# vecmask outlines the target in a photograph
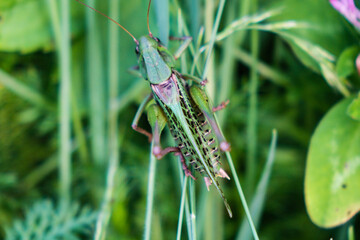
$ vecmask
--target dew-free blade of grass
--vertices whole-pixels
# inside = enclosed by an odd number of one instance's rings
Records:
[[[190,211],[191,229],[192,230],[191,233],[192,239],[197,239],[197,235],[196,214],[196,200],[195,185],[196,185],[194,180],[191,179],[189,185],[189,191],[190,205],[191,213]]]
[[[184,206],[185,216],[186,217],[185,221],[187,229],[188,239],[192,240],[192,234],[191,236],[192,230],[191,220],[190,207],[189,200],[189,196],[187,193],[185,196],[185,208]],[[173,166],[175,166],[174,169],[177,169],[179,173],[179,181],[181,188],[181,190],[183,189],[184,181],[184,175],[185,177],[182,167],[182,165],[178,158],[176,156],[175,162],[176,160],[176,163],[172,161],[174,163]],[[169,135],[168,137],[169,141],[171,138]],[[189,184],[186,185],[189,186]],[[181,191],[181,192],[182,195],[182,191]]]
[[[78,102],[76,100],[76,96],[74,92],[74,88],[72,88],[71,91],[71,105],[73,124],[74,138],[75,138],[78,144],[79,148],[79,153],[82,163],[86,163],[89,159],[89,155],[86,138],[86,134],[84,130],[84,127],[81,120],[81,115]]]
[[[226,152],[226,158],[227,156],[229,166],[233,176],[233,178],[235,182],[239,196],[245,212],[248,223],[250,226],[254,239],[257,240],[259,239],[254,223],[251,216],[249,208],[247,204],[246,199],[244,194],[238,177],[232,160],[231,156],[229,152]]]
[[[149,240],[150,239],[151,231],[151,226],[153,206],[154,195],[155,187],[156,164],[156,159],[154,155],[153,156],[153,151],[154,141],[152,141],[150,151],[150,159],[148,177],[148,187],[146,205],[145,226],[145,230],[143,239],[145,240]]]
[[[49,0],[48,4],[50,12],[55,39],[58,52],[58,59],[60,67],[60,79],[59,102],[59,131],[59,156],[60,196],[66,200],[70,200],[71,170],[71,123],[70,112],[71,82],[70,78],[71,74],[71,60],[70,56],[71,52],[70,45],[70,4],[69,0],[61,1],[60,10],[57,2],[53,0]],[[58,14],[59,10],[61,14]]]
[[[178,3],[177,0],[174,0],[175,6],[178,10],[178,18],[177,16],[178,24],[178,34],[188,36],[190,36],[190,33],[183,17],[181,8],[180,8]],[[189,46],[189,50],[192,57],[196,56],[195,51],[194,45],[193,41],[192,41]],[[195,61],[195,66],[197,71],[200,72],[200,67],[197,61]]]
[[[191,26],[190,27],[191,36],[194,36],[194,42],[198,41],[197,40],[197,34],[199,30],[200,26],[200,20],[201,14],[200,1],[198,0],[188,0],[188,3],[190,11]]]
[[[188,239],[192,240],[192,227],[190,209],[189,196],[187,193],[185,196],[185,209],[186,225],[187,229]],[[183,189],[184,181],[184,175],[185,177],[182,167],[182,165],[178,158],[176,156],[176,164],[173,165],[176,166],[174,169],[177,169],[179,173],[179,181],[181,188],[182,189]],[[169,140],[172,137],[168,137]],[[189,184],[186,185],[189,186]]]
[[[169,0],[154,0],[154,6],[156,14],[156,20],[159,32],[159,40],[160,38],[165,47],[166,46],[168,45],[169,33],[170,29],[169,18]]]
[[[226,39],[223,46],[223,52],[222,58],[220,62],[221,64],[218,69],[221,73],[221,81],[218,81],[218,92],[214,102],[216,103],[224,101],[225,99],[229,99],[230,92],[233,86],[234,76],[235,60],[233,52],[236,47],[235,36]],[[229,9],[228,13],[225,17],[226,19],[225,21],[229,23],[232,21],[235,16],[235,12],[236,2],[231,0],[228,4]],[[217,113],[218,120],[220,125],[223,126],[223,121],[226,114],[226,108]]]
[[[348,227],[348,240],[355,240],[354,228],[352,224],[351,226]]]
[[[147,90],[149,87],[145,80],[143,79],[134,79],[134,83],[123,92],[117,99],[113,101],[111,106],[110,107],[111,111],[115,111],[119,114],[120,113],[131,103],[138,97],[139,92],[143,92]]]
[[[109,161],[108,166],[106,187],[100,212],[96,223],[95,240],[106,239],[107,230],[112,212],[111,204],[114,193],[114,183],[116,175],[118,171],[119,156],[118,151],[119,142],[118,129],[118,113],[115,108],[112,108],[113,104],[116,100],[118,93],[118,88],[119,70],[118,66],[120,58],[119,57],[119,45],[118,27],[109,20],[108,25],[109,32],[108,37],[108,69],[107,67],[108,75],[108,93],[109,91],[108,100],[108,125]],[[109,15],[113,17],[119,12],[120,5],[119,1],[109,1]]]
[[[209,41],[209,46],[206,54],[205,61],[201,77],[203,79],[208,79],[209,81],[206,87],[209,98],[213,100],[215,97],[215,89],[216,83],[214,55],[213,50],[221,18],[226,0],[220,0],[215,18],[215,22],[213,19],[212,8],[213,1],[206,1],[205,25],[206,29],[211,29],[211,32],[205,30],[205,40]],[[214,25],[211,28],[210,25]]]
[[[20,81],[13,77],[7,74],[7,73],[0,69],[0,83],[14,93],[20,97],[39,107],[47,109],[54,111],[56,110],[56,106],[50,102],[43,96],[39,93],[36,90],[32,89]]]
[[[206,205],[208,197],[206,196],[209,194],[205,186],[202,186],[199,192],[198,203],[198,212],[196,220],[198,231],[198,235],[197,233],[198,239],[202,239],[204,238],[203,236],[205,227],[206,213]]]
[[[251,50],[252,60],[250,76],[249,91],[249,96],[247,126],[247,140],[246,153],[247,151],[246,160],[246,176],[247,191],[251,197],[255,184],[256,173],[257,163],[256,153],[257,147],[257,129],[258,121],[257,117],[258,113],[258,92],[259,78],[257,72],[258,65],[259,45],[259,35],[257,31],[253,30],[251,32]],[[256,2],[252,4],[256,6]]]
[[[23,188],[26,189],[30,189],[34,188],[37,184],[46,178],[51,172],[55,171],[58,166],[58,159],[59,154],[57,153],[45,160],[41,165],[37,166],[37,168],[33,169],[32,170],[28,175],[23,178],[23,184],[24,182]]]
[[[273,129],[269,152],[266,163],[259,181],[252,201],[251,200],[250,209],[251,215],[253,219],[255,226],[258,226],[259,224],[266,198],[266,195],[269,182],[273,164],[275,159],[276,146],[277,142],[277,131]],[[243,240],[252,239],[252,234],[249,226],[245,217],[242,222],[237,236],[237,240]]]
[[[176,239],[179,240],[181,239],[181,234],[183,218],[184,207],[185,205],[186,193],[188,177],[184,176],[183,184],[182,188],[180,204],[179,213],[178,222]]]
[[[101,48],[102,44],[100,40],[101,34],[96,14],[92,11],[86,11],[87,29],[87,37],[86,41],[87,47],[87,76],[89,100],[90,120],[90,132],[91,138],[90,138],[92,154],[94,161],[98,164],[102,164],[106,159],[106,124],[105,120],[106,112],[105,110],[107,105],[105,101],[105,91],[103,63],[103,54],[102,56],[103,49]],[[87,4],[95,8],[97,7],[94,0],[90,0]]]
[[[112,209],[112,199],[113,201],[115,183],[114,183],[118,168],[118,156],[110,156],[110,160],[109,160],[107,173],[106,188],[104,194],[102,203],[98,217],[97,216],[96,227],[94,236],[94,240],[101,240],[106,239],[107,228],[110,220]]]
[[[257,69],[259,74],[263,76],[265,78],[271,81],[275,84],[282,86],[288,86],[290,83],[290,79],[284,73],[279,70],[275,69],[263,62],[258,61],[258,67]],[[233,48],[233,53],[238,60],[239,60],[246,65],[249,66],[251,65],[251,55],[246,52],[242,49],[234,47],[236,48],[234,50]]]

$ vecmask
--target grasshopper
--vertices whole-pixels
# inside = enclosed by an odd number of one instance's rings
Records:
[[[216,107],[212,107],[204,90],[202,89],[207,81],[190,75],[182,74],[175,70],[175,62],[189,45],[192,39],[189,37],[178,38],[178,40],[185,40],[173,56],[166,47],[162,45],[161,41],[152,34],[149,27],[149,13],[151,0],[149,2],[147,17],[147,24],[149,35],[143,36],[138,40],[119,23],[97,10],[77,0],[80,3],[101,14],[118,25],[132,37],[136,44],[135,51],[138,57],[139,69],[144,79],[149,82],[152,93],[148,95],[141,104],[134,118],[132,125],[133,129],[147,136],[149,139],[154,141],[153,153],[159,160],[171,151],[180,158],[185,175],[197,180],[189,169],[188,163],[198,172],[203,175],[207,189],[213,184],[223,200],[229,216],[232,217],[232,213],[218,181],[217,177],[230,179],[226,172],[220,166],[220,151],[230,151],[230,145],[225,139],[219,127],[215,117],[214,112],[225,107],[227,103],[223,103]],[[167,123],[171,133],[176,143],[176,147],[168,147],[162,150],[160,142],[160,135]],[[146,108],[147,116],[152,129],[151,133],[138,126],[139,119]]]

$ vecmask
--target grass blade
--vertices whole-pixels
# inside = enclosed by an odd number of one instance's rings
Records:
[[[151,222],[153,206],[154,193],[156,165],[157,160],[156,159],[152,152],[153,152],[154,141],[152,141],[151,146],[150,161],[148,177],[148,187],[146,204],[146,208],[145,225],[144,240],[148,240],[150,239],[151,229]]]
[[[9,75],[5,72],[0,69],[0,83],[17,95],[22,98],[39,107],[48,109],[49,110],[54,111],[56,110],[56,106],[48,101],[46,98],[36,91],[15,78]]]
[[[60,127],[59,130],[59,164],[60,186],[60,196],[66,200],[70,200],[71,170],[71,123],[70,112],[71,108],[70,104],[71,94],[71,67],[71,61],[70,57],[71,53],[70,44],[70,4],[69,0],[61,1],[61,7],[60,9],[61,17],[59,21],[58,7],[57,2],[53,0],[49,0],[48,4],[51,14],[52,25],[55,37],[55,40],[58,52],[58,59],[60,66],[60,81],[59,104],[58,114]]]
[[[258,184],[255,192],[254,197],[250,205],[250,210],[255,226],[258,226],[260,220],[264,205],[266,196],[267,189],[269,182],[270,177],[275,158],[276,147],[277,143],[277,131],[273,129],[269,152],[265,167],[264,166],[263,172]],[[236,240],[242,240],[251,239],[251,231],[247,222],[245,218],[242,223],[237,236]]]
[[[96,14],[92,11],[86,11],[87,29],[88,34],[86,39],[88,56],[87,57],[87,77],[89,85],[89,95],[90,115],[90,121],[91,147],[94,160],[97,164],[102,164],[106,159],[106,142],[105,138],[106,132],[106,125],[105,118],[106,114],[105,89],[103,69],[102,53],[100,37],[101,36],[100,29],[96,20]],[[90,0],[88,4],[93,7],[96,8],[95,0]]]
[[[118,27],[109,21],[108,24],[109,31],[108,44],[108,83],[109,91],[108,104],[109,108],[108,113],[108,131],[109,153],[109,161],[108,165],[106,189],[104,195],[100,213],[96,223],[95,240],[106,239],[106,234],[111,215],[111,209],[112,205],[111,203],[114,193],[114,185],[115,177],[118,171],[119,156],[118,127],[118,113],[115,109],[111,107],[116,100],[118,93],[118,88],[119,70],[117,66],[119,62],[119,56],[118,52],[120,44],[119,45]],[[109,1],[109,16],[115,16],[119,11],[120,5],[119,1]]]
[[[159,31],[159,38],[164,45],[164,46],[168,46],[169,33],[170,29],[169,18],[169,1],[167,0],[155,0],[154,2],[154,6],[156,14],[156,21]]]
[[[253,221],[247,204],[246,199],[244,194],[238,177],[232,160],[231,156],[229,152],[226,152],[226,156],[228,160],[228,163],[232,173],[238,192],[240,198],[244,208],[245,213],[253,235],[255,240],[259,240],[259,238]]]
[[[60,121],[60,165],[61,195],[65,200],[70,200],[71,176],[71,111],[70,113],[71,107],[70,103],[71,95],[71,86],[70,71],[71,61],[70,54],[71,56],[70,41],[70,0],[62,0],[61,3],[61,24],[62,32],[61,36],[60,63],[61,74],[59,119]]]
[[[180,205],[179,213],[178,224],[177,231],[177,235],[176,239],[179,240],[181,239],[181,234],[183,218],[184,209],[186,196],[187,182],[188,179],[185,175],[184,177],[182,191]]]

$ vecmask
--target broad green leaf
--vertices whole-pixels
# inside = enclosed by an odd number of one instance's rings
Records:
[[[356,120],[360,121],[360,93],[357,98],[352,101],[347,110],[348,115],[353,119]]]
[[[319,226],[324,227],[334,227],[346,222],[360,210],[360,122],[352,119],[346,113],[348,107],[353,98],[347,98],[336,105],[329,111],[321,121],[312,137],[308,154],[307,161],[305,181],[305,200],[308,213],[312,221]]]
[[[359,47],[355,46],[347,48],[341,53],[341,54],[339,58],[338,59],[336,66],[336,71],[339,77],[346,77],[350,75],[354,72],[356,71],[355,62],[355,60],[360,51]]]
[[[41,49],[48,49],[51,45],[51,30],[47,13],[47,7],[44,0],[30,0],[17,3],[8,8],[1,10],[0,35],[0,51],[20,51],[25,53]]]

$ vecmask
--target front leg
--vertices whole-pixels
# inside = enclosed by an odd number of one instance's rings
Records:
[[[152,139],[152,134],[144,129],[139,127],[138,126],[139,120],[148,102],[152,99],[152,95],[150,93],[143,101],[139,107],[136,113],[131,126],[136,131],[143,134],[148,137],[149,141],[150,143]]]

